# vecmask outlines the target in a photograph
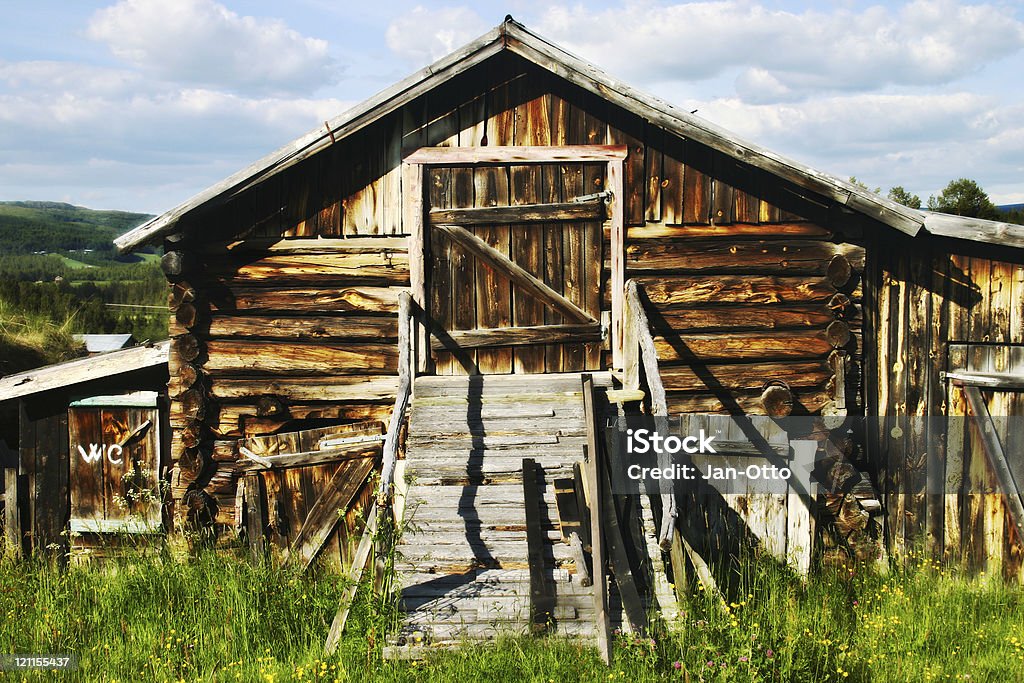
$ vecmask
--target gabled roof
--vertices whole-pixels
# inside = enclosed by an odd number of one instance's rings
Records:
[[[413,99],[500,52],[509,51],[594,94],[680,136],[691,139],[818,194],[912,236],[923,230],[933,234],[1024,248],[1024,230],[1022,226],[911,209],[879,195],[738,138],[731,133],[663,101],[636,90],[509,19],[481,37],[242,170],[203,191],[182,204],[114,240],[120,252],[130,251],[172,233],[179,219],[202,206],[219,204],[244,190],[292,166],[391,113]]]
[[[170,341],[166,341],[155,344],[139,346],[103,353],[0,377],[0,402],[23,397],[42,392],[133,372],[167,363]]]

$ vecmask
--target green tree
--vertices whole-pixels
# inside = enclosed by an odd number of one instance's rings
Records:
[[[887,196],[891,200],[913,209],[920,209],[922,205],[921,198],[917,195],[909,192],[901,186],[896,186],[890,189]]]
[[[848,182],[853,185],[868,192],[872,192],[878,195],[881,191],[881,187],[871,188],[866,184],[861,181],[854,176],[849,176]]]
[[[927,204],[929,210],[964,216],[988,219],[996,219],[1001,216],[988,196],[974,180],[961,178],[951,181],[938,196],[930,196]]]

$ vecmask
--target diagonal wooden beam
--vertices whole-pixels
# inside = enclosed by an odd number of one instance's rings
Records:
[[[991,467],[1003,492],[1005,503],[1020,536],[1024,538],[1024,502],[1022,502],[1022,493],[1011,470],[990,413],[978,387],[970,385],[962,385],[962,389],[968,401],[969,406],[982,439],[983,446]]]
[[[593,323],[598,321],[503,254],[472,233],[462,227],[454,225],[437,225],[432,226],[442,231],[479,259],[487,263],[528,293],[536,297],[571,321],[582,323]]]
[[[344,461],[327,484],[320,496],[309,511],[303,524],[291,545],[283,555],[282,561],[287,562],[290,557],[298,557],[304,569],[308,569],[341,519],[339,512],[346,512],[374,467],[374,458]]]

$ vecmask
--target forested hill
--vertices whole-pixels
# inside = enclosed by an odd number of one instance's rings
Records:
[[[94,210],[63,203],[39,201],[17,201],[13,202],[0,202],[0,254],[28,254],[36,252],[46,252],[50,253],[86,249],[102,252],[113,252],[113,238],[150,219],[151,215],[117,211]]]
[[[167,335],[166,284],[158,265],[159,256],[153,248],[136,254],[118,255],[112,239],[149,219],[149,215],[119,211],[99,211],[57,202],[31,201],[0,202],[0,376],[84,353],[72,336],[78,333],[131,333],[137,341],[161,339]]]

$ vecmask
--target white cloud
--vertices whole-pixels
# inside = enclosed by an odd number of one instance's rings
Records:
[[[537,31],[630,81],[681,81],[712,78],[740,69],[736,85],[740,96],[749,101],[774,101],[795,99],[813,92],[873,89],[885,84],[928,85],[947,83],[978,70],[987,63],[1024,49],[1024,24],[1005,9],[990,4],[966,5],[954,0],[918,0],[892,10],[877,5],[858,12],[838,7],[828,13],[812,9],[801,13],[768,8],[750,0],[723,0],[658,6],[644,1],[595,12],[581,6],[553,6],[542,17]],[[610,27],[614,27],[614,43],[609,42]]]
[[[392,21],[386,31],[386,43],[395,54],[420,66],[428,64],[452,52],[487,31],[489,25],[473,10],[467,7],[426,8],[418,6],[411,11]]]
[[[954,177],[977,177],[983,186],[1007,188],[1018,183],[1024,168],[1021,161],[1024,150],[1024,106],[1000,104],[995,98],[964,92],[948,94],[914,95],[859,94],[834,96],[777,104],[749,104],[735,97],[692,103],[699,106],[701,116],[761,146],[789,155],[811,166],[844,178],[853,174],[869,185],[888,188],[898,184],[925,197],[936,192]]]
[[[241,16],[212,0],[121,0],[116,4],[97,11],[90,20],[87,30],[88,37],[107,44],[114,55],[153,77],[166,81],[252,93],[310,93],[337,80],[338,68],[329,54],[327,41],[303,36],[279,20]]]

